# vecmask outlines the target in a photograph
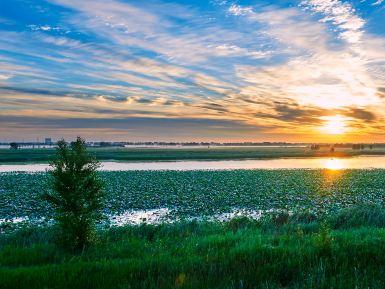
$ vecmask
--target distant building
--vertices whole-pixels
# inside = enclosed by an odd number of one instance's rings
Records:
[[[50,138],[45,138],[45,143],[44,141],[45,145],[51,145],[52,143],[52,139]]]
[[[311,150],[320,150],[320,145],[318,144],[312,144],[310,147]]]

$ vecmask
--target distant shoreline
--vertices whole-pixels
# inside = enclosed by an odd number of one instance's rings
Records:
[[[189,161],[229,161],[252,160],[286,159],[297,158],[347,158],[359,156],[381,156],[385,155],[385,148],[379,147],[371,149],[368,147],[364,149],[356,150],[349,148],[335,148],[333,152],[328,148],[321,148],[317,150],[313,150],[307,147],[223,147],[201,148],[154,148],[143,147],[139,148],[89,148],[90,152],[101,162],[123,162],[127,163],[148,162],[166,162]],[[55,153],[55,149],[20,149],[16,150],[6,149],[0,149],[0,164],[45,164],[49,163]]]

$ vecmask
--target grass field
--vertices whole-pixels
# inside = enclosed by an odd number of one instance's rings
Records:
[[[334,153],[330,153],[329,148],[323,148],[317,152],[305,147],[219,147],[207,148],[203,148],[187,148],[175,149],[153,148],[107,148],[89,149],[99,160],[104,161],[112,160],[115,161],[164,161],[187,160],[218,160],[241,159],[266,159],[288,157],[328,157],[332,156],[337,157],[364,155],[385,155],[385,147],[377,147],[373,149],[357,150],[353,150],[349,148],[337,148]],[[16,150],[4,149],[0,149],[0,163],[16,163],[20,162],[45,163],[49,162],[55,153],[55,149],[22,149]]]
[[[337,215],[328,221],[292,217],[283,222],[278,218],[261,221],[251,221],[244,219],[236,219],[225,224],[201,222],[179,223],[168,225],[113,228],[99,232],[99,242],[79,255],[74,256],[57,248],[52,236],[53,228],[36,228],[20,230],[12,234],[0,235],[0,289],[80,288],[84,289],[111,288],[282,288],[384,288],[385,284],[385,228],[385,215],[382,209],[365,208],[361,207],[354,212]],[[355,217],[356,223],[348,222]]]

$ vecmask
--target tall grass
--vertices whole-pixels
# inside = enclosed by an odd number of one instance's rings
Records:
[[[385,284],[385,232],[382,221],[385,215],[380,208],[365,208],[355,207],[349,210],[322,219],[306,214],[291,215],[282,222],[277,222],[276,217],[257,221],[252,221],[244,218],[236,219],[226,223],[197,222],[112,228],[99,232],[99,242],[79,255],[71,255],[57,248],[52,241],[52,228],[27,228],[11,234],[0,235],[0,288],[165,288],[384,288]]]

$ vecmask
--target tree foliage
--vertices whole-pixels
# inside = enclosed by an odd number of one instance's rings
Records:
[[[10,143],[10,148],[13,149],[17,150],[19,148],[19,144],[15,142],[11,142],[13,143]]]
[[[81,250],[94,240],[95,232],[95,224],[102,216],[102,210],[104,195],[103,186],[97,171],[101,164],[87,152],[85,141],[79,137],[76,141],[69,144],[63,140],[58,142],[56,157],[51,163],[52,170],[50,172],[52,179],[52,190],[46,193],[45,197],[55,210],[56,216],[56,221],[60,230],[60,241],[65,245],[75,250]]]

